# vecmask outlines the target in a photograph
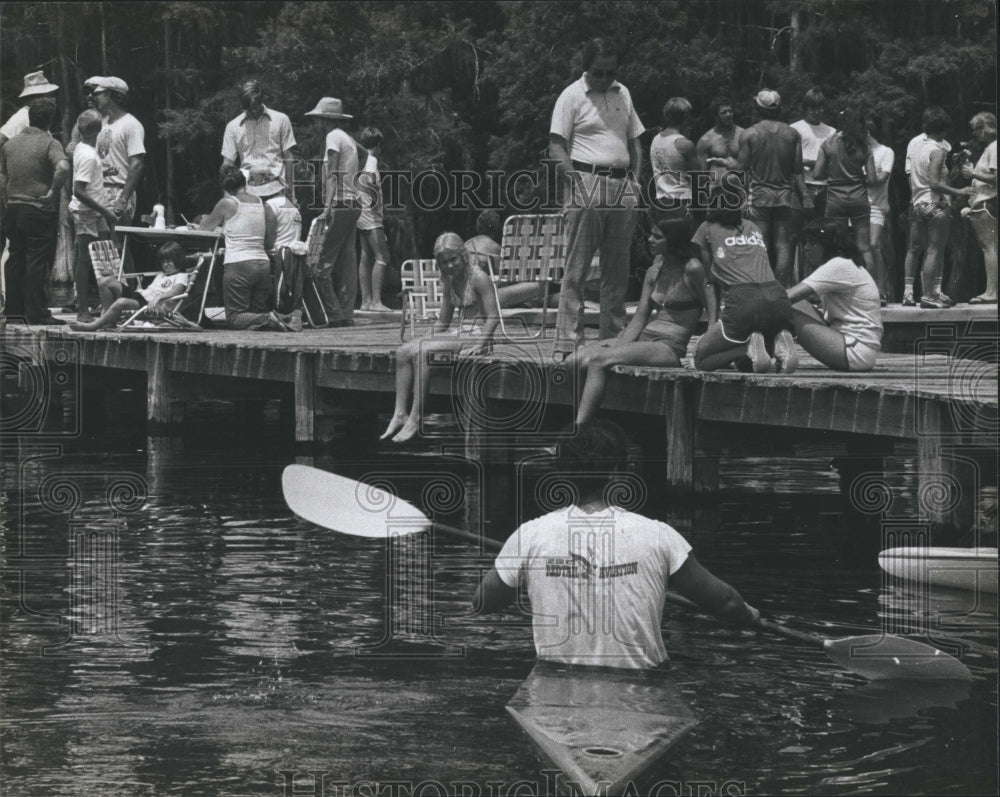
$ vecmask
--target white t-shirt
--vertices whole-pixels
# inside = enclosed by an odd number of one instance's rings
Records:
[[[276,251],[288,246],[300,240],[302,223],[300,210],[287,196],[279,195],[265,200],[275,213],[277,224],[275,247]]]
[[[792,128],[799,132],[801,139],[801,145],[805,182],[817,185],[824,185],[825,181],[816,180],[812,178],[813,166],[818,156],[822,143],[837,131],[834,127],[821,123],[815,126],[803,119],[790,124]]]
[[[494,565],[506,586],[515,587],[523,576],[532,605],[534,642],[538,659],[584,665],[639,669],[651,668],[668,659],[661,632],[662,613],[669,574],[675,573],[686,560],[691,546],[669,525],[614,507],[589,514],[574,506],[548,514],[523,525],[506,541]]]
[[[29,111],[28,106],[24,106],[10,116],[0,129],[0,133],[10,139],[22,132],[25,128],[29,126]]]
[[[549,132],[566,140],[570,159],[603,167],[624,168],[630,165],[628,141],[639,137],[645,130],[636,112],[627,88],[614,80],[606,92],[590,90],[584,75],[561,92],[554,108]]]
[[[881,348],[883,329],[881,317],[880,297],[878,287],[866,269],[858,266],[850,258],[834,257],[803,280],[822,300],[825,320],[832,328],[842,333],[849,344],[856,340],[877,349]]]
[[[894,163],[894,153],[892,149],[882,144],[879,144],[872,149],[873,158],[877,172],[891,173]],[[885,212],[890,210],[888,189],[889,181],[867,188],[870,205]]]
[[[125,185],[128,172],[128,162],[130,157],[145,154],[144,141],[144,129],[141,123],[131,114],[126,113],[114,122],[109,122],[108,117],[104,117],[102,130],[98,135],[96,149],[103,163],[104,177],[104,184],[109,187],[119,189]]]
[[[369,153],[362,171],[358,174],[358,181],[361,185],[358,193],[362,208],[362,212],[357,224],[357,229],[364,230],[376,229],[383,226],[383,208],[380,184],[380,175],[377,158]]]
[[[139,289],[137,292],[145,298],[148,304],[152,304],[159,301],[169,291],[177,285],[181,285],[188,286],[189,282],[190,276],[187,272],[180,272],[170,275],[160,272],[146,288]]]
[[[974,178],[971,185],[976,192],[970,197],[970,206],[986,201],[997,196],[997,186]],[[985,148],[976,165],[976,170],[981,172],[992,170],[995,174],[997,167],[997,143],[995,139]]]
[[[357,198],[356,180],[359,167],[357,145],[354,139],[342,129],[338,128],[327,134],[324,155],[332,151],[339,153],[338,178],[335,184],[328,174],[325,184],[324,196],[325,202],[329,197],[329,193],[336,185],[337,191],[335,200],[352,200]]]
[[[104,205],[109,204],[104,192],[103,170],[101,160],[96,150],[88,144],[80,141],[75,149],[73,157],[73,183],[82,182],[88,184],[85,193],[99,204]],[[72,212],[98,214],[93,209],[83,204],[74,194],[67,208]]]
[[[931,188],[929,182],[931,154],[936,150],[940,150],[945,157],[951,150],[951,144],[945,140],[937,141],[922,133],[913,138],[908,144],[905,163],[905,171],[909,176],[911,192],[911,204],[914,206],[935,204],[939,202],[943,204],[950,204],[949,195],[936,192]]]

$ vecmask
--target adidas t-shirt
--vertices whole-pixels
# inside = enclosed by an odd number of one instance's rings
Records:
[[[765,241],[758,228],[751,221],[743,220],[739,228],[723,226],[715,222],[703,222],[695,233],[692,240],[700,249],[710,264],[706,274],[707,280],[724,288],[738,284],[762,284],[776,281],[768,257]]]

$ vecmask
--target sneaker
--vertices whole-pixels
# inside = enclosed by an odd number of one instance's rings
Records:
[[[916,305],[912,291],[904,294],[901,304],[904,306],[912,307]]]
[[[292,332],[301,332],[303,328],[302,311],[300,310],[294,310],[288,317],[287,323]]]
[[[941,291],[937,291],[936,298],[944,302],[948,306],[954,306],[955,304],[954,300],[953,300]]]
[[[950,306],[942,299],[940,295],[933,295],[931,296],[924,296],[920,301],[920,307],[924,309],[945,309]]]
[[[764,339],[762,334],[758,332],[753,332],[747,344],[746,355],[752,364],[753,374],[767,373],[771,368],[771,359],[767,351]]]
[[[788,330],[783,329],[777,334],[774,344],[774,351],[776,363],[776,372],[790,374],[794,372],[798,366],[798,355],[796,346],[793,338],[791,334]]]

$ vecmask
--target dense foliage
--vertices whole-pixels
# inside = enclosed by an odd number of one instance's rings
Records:
[[[139,205],[146,210],[157,200],[188,216],[207,209],[218,194],[216,179],[223,126],[239,109],[235,85],[251,76],[265,83],[268,104],[291,115],[303,158],[318,157],[320,136],[303,115],[323,95],[340,97],[355,118],[354,131],[371,124],[385,132],[384,160],[393,170],[536,170],[545,154],[549,116],[557,93],[580,72],[580,44],[597,35],[611,35],[623,48],[620,78],[630,89],[645,125],[656,130],[663,101],[676,94],[690,97],[696,109],[695,135],[709,127],[708,105],[717,93],[733,98],[741,124],[750,121],[752,94],[765,85],[783,94],[787,119],[800,118],[800,101],[807,88],[819,85],[836,106],[861,105],[879,116],[883,140],[896,149],[898,162],[926,104],[942,104],[956,121],[954,141],[967,137],[966,120],[978,110],[993,109],[996,101],[996,5],[990,0],[699,0],[559,2],[228,2],[4,3],[2,7],[2,117],[14,112],[23,74],[41,66],[62,88],[64,134],[82,106],[81,81],[91,74],[116,74],[132,87],[131,109],[146,126],[149,157]],[[407,195],[387,221],[397,257],[415,255],[445,225],[469,231],[474,214],[471,210],[418,213]]]

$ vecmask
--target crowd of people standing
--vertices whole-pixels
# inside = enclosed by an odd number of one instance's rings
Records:
[[[786,124],[780,94],[765,87],[753,99],[758,119],[746,129],[737,125],[731,99],[713,101],[713,126],[699,138],[691,136],[692,103],[685,97],[669,97],[663,108],[663,126],[647,148],[653,177],[648,192],[642,187],[645,130],[626,87],[617,80],[619,53],[609,38],[585,43],[582,75],[560,93],[552,113],[548,143],[565,195],[566,269],[560,286],[555,352],[591,368],[617,360],[606,352],[582,354],[584,282],[596,254],[600,257],[600,347],[607,350],[619,342],[637,357],[642,333],[624,312],[632,239],[642,206],[650,206],[654,264],[643,290],[641,319],[704,311],[711,323],[694,359],[700,369],[735,365],[755,372],[794,370],[795,290],[834,255],[851,257],[875,286],[882,306],[889,300],[893,275],[881,249],[890,215],[888,186],[893,170],[894,152],[876,139],[877,126],[857,108],[848,108],[827,124],[828,103],[817,89],[805,93],[803,119]],[[129,86],[119,77],[92,77],[84,83],[90,107],[80,114],[66,149],[50,133],[58,89],[39,71],[25,77],[22,108],[0,129],[0,170],[5,206],[2,229],[11,246],[6,272],[7,312],[37,324],[61,324],[46,308],[45,285],[54,258],[58,196],[65,183],[71,186],[70,212],[75,230],[76,324],[89,329],[95,284],[88,246],[133,220],[145,154],[143,125],[127,110]],[[239,329],[301,329],[301,300],[286,313],[276,312],[270,254],[302,243],[302,215],[295,196],[296,140],[291,117],[266,105],[262,85],[252,79],[240,85],[241,112],[227,124],[222,135],[220,181],[225,196],[195,226],[224,230],[226,246],[223,286],[227,323]],[[390,258],[379,190],[382,135],[375,127],[349,133],[352,118],[339,99],[324,96],[305,116],[322,128],[322,207],[312,231],[320,244],[312,277],[326,326],[352,326],[355,309],[387,311],[381,292]],[[951,121],[942,109],[930,106],[923,114],[923,132],[908,143],[905,165],[911,196],[902,303],[936,309],[954,304],[942,289],[943,255],[955,201],[968,199],[967,217],[984,253],[986,288],[972,303],[996,303],[996,118],[991,112],[978,113],[970,123],[984,153],[960,170],[971,186],[952,186],[947,169]],[[853,242],[845,256],[844,234],[803,234],[818,219],[843,225]],[[672,360],[685,334],[678,333],[658,361]],[[673,290],[691,294],[678,305],[666,296]]]

